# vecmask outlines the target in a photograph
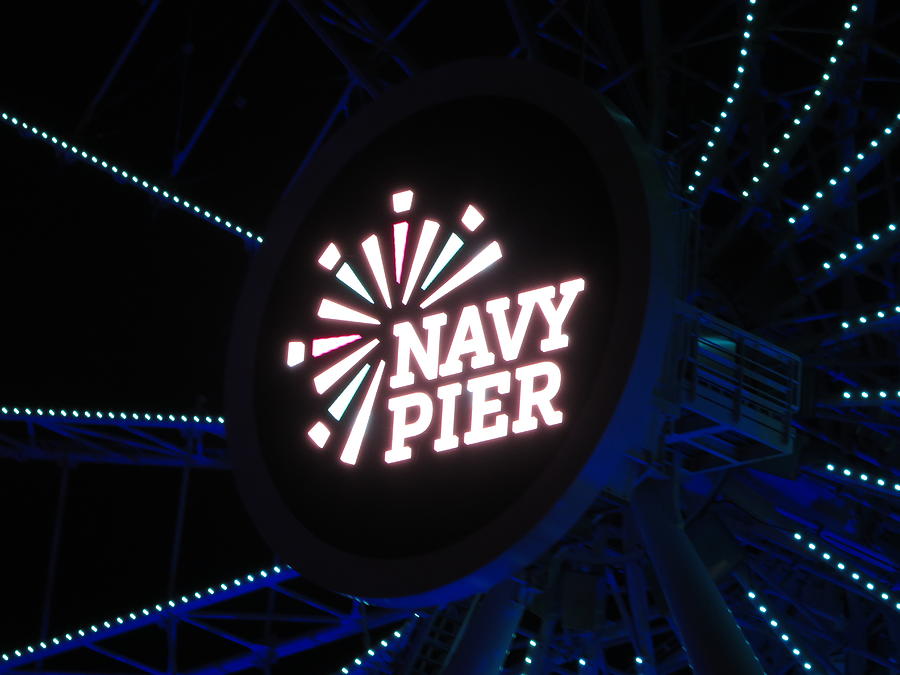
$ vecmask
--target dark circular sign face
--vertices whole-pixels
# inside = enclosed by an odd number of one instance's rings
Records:
[[[597,446],[616,411],[641,339],[649,280],[649,224],[644,183],[624,129],[602,103],[578,85],[548,71],[517,63],[470,63],[443,70],[393,90],[354,120],[328,145],[275,212],[269,239],[255,261],[236,320],[229,375],[228,428],[239,486],[258,525],[275,549],[301,573],[334,590],[392,604],[426,604],[479,590],[532,558],[583,510],[621,450]]]

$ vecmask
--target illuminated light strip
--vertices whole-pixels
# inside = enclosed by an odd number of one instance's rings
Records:
[[[426,308],[486,269],[495,262],[502,258],[502,253],[498,242],[493,241],[481,251],[471,260],[420,304],[420,308]]]
[[[312,348],[311,353],[314,358],[318,357],[351,343],[361,338],[361,335],[347,335],[324,338],[317,338],[312,341]]]
[[[373,339],[326,370],[315,377],[313,381],[317,393],[322,394],[327,391],[379,344],[379,339]]]
[[[830,193],[825,191],[833,191],[840,181],[850,176],[864,164],[881,144],[891,142],[896,142],[893,138],[894,127],[889,125],[885,127],[879,135],[869,141],[868,145],[871,149],[870,153],[858,152],[852,163],[843,165],[839,175],[828,179],[828,187],[824,191],[820,190],[815,193],[813,199],[801,205],[800,212],[787,218],[788,225],[799,227],[798,221],[812,217],[812,212],[817,202],[821,202],[826,196],[830,197]],[[900,122],[900,113],[896,114],[894,119]]]
[[[831,81],[841,52],[845,46],[845,39],[847,34],[853,26],[852,21],[848,20],[844,22],[842,30],[836,40],[836,48],[828,60],[829,65],[820,78],[825,82]],[[793,118],[792,123],[795,127],[800,127],[812,117],[814,104],[821,99],[823,92],[822,88],[816,88],[808,102],[803,105],[804,113],[799,114]],[[761,162],[760,169],[751,179],[752,183],[757,184],[761,182],[760,174],[771,168],[778,163],[778,157],[781,153],[781,148],[776,145],[769,150],[769,154],[772,155],[771,161],[767,159]],[[850,19],[859,11],[859,5],[853,2],[850,6]],[[740,194],[746,198],[750,197],[753,186],[748,189],[744,189]],[[793,137],[789,130],[782,134],[782,138],[787,141]]]
[[[374,305],[374,300],[356,274],[346,261],[339,269],[335,277],[370,303]]]
[[[828,473],[846,480],[846,482],[852,482],[870,489],[881,491],[900,497],[900,482],[895,482],[891,479],[875,476],[868,472],[862,471],[855,471],[848,467],[839,470],[834,464],[828,463],[825,468]]]
[[[837,404],[846,404],[858,407],[867,406],[876,407],[887,404],[892,405],[900,405],[900,390],[860,390],[853,391],[845,390]]]
[[[118,166],[61,139],[40,128],[25,122],[6,112],[0,112],[0,119],[9,125],[26,131],[34,137],[63,150],[66,154],[118,178],[124,179],[125,183],[141,189],[156,198],[173,205],[194,216],[234,234],[238,235],[244,240],[257,246],[263,243],[264,238],[241,226],[235,225],[230,221],[176,194],[127,171]]]
[[[748,11],[744,18],[745,22],[745,29],[742,35],[743,39],[740,49],[740,56],[737,68],[737,74],[729,89],[729,92],[736,92],[741,89],[746,68],[746,64],[749,53],[749,41],[752,35],[750,29],[756,17],[753,10],[758,0],[748,0]],[[713,128],[713,135],[706,141],[706,151],[699,157],[700,163],[694,170],[691,178],[692,182],[687,187],[688,192],[692,193],[696,191],[704,172],[703,167],[709,163],[709,154],[716,145],[716,138],[723,130],[717,123]],[[720,121],[729,118],[729,109],[735,103],[735,98],[729,93],[725,100],[725,108],[719,112]]]
[[[746,596],[753,602],[751,603],[779,639],[779,640],[806,672],[815,672],[812,665],[805,657],[802,652],[793,639],[783,628],[780,621],[772,615],[771,609],[767,605],[762,604],[762,600],[756,592],[752,590],[748,590]]]
[[[386,363],[380,360],[360,407],[339,460],[345,463],[355,465],[357,460],[363,439],[372,413],[375,397],[383,375]]]
[[[50,638],[45,641],[0,654],[0,661],[5,663],[32,662],[66,650],[73,641],[77,644],[83,638],[93,634],[100,640],[127,632],[135,622],[143,626],[155,624],[168,615],[180,615],[189,610],[221,601],[223,595],[231,597],[289,580],[298,576],[290,567],[275,566],[234,579],[230,582],[222,583],[148,607],[115,617]]]
[[[381,251],[380,243],[377,235],[373,234],[362,242],[362,247],[380,292],[387,308],[392,308],[389,288]]]
[[[348,322],[378,325],[381,323],[378,319],[328,299],[322,299],[317,315],[321,318]]]
[[[412,263],[407,280],[402,299],[402,304],[407,304],[421,272],[436,237],[439,227],[437,222],[429,220],[425,220],[421,231]]]
[[[871,316],[867,316],[861,313],[854,323],[862,325],[869,323],[875,323],[884,319],[889,319],[894,316],[900,314],[900,305],[894,305],[893,307],[885,309],[880,309]],[[841,322],[841,327],[845,330],[849,329],[852,324],[848,321]]]
[[[869,236],[871,240],[875,244],[870,244],[870,248],[866,250],[866,246],[861,240],[855,243],[849,254],[844,251],[839,252],[836,259],[823,261],[822,268],[827,271],[833,270],[837,271],[842,266],[853,264],[862,255],[871,251],[873,246],[882,246],[891,245],[895,243],[894,239],[900,232],[895,224],[891,223],[885,228],[883,232],[876,232]]]
[[[471,204],[467,206],[467,207],[461,219],[462,224],[471,232],[473,232],[484,222],[484,216]]]
[[[111,421],[130,421],[168,424],[173,423],[192,423],[221,425],[225,423],[224,417],[170,413],[166,414],[161,413],[112,411],[100,411],[81,409],[5,406],[0,406],[0,419],[64,419],[70,422],[76,421],[82,424],[107,424]]]
[[[331,433],[327,426],[319,420],[309,430],[307,433],[308,436],[317,447],[324,448]]]
[[[336,245],[333,242],[328,244],[328,245],[318,259],[318,262],[321,266],[330,271],[334,269],[335,265],[340,261],[341,255]]]
[[[395,271],[397,284],[401,284],[402,272],[408,233],[408,222],[395,223],[393,228],[394,242]]]
[[[349,675],[357,671],[362,672],[372,672],[368,668],[368,662],[381,655],[396,645],[401,643],[403,637],[404,639],[420,616],[418,613],[399,630],[395,630],[389,638],[381,640],[379,644],[381,648],[378,650],[371,648],[348,664],[340,669],[341,675]]]
[[[414,194],[411,189],[392,194],[392,205],[395,213],[401,213],[409,211],[412,205]]]
[[[363,366],[328,409],[328,411],[336,421],[340,421],[347,408],[356,394],[371,366],[368,363]]]
[[[884,309],[878,310],[873,315],[859,315],[855,320],[851,321],[846,320],[841,323],[841,328],[846,331],[853,327],[858,328],[865,325],[877,325],[879,321],[886,320],[900,316],[900,305],[896,305]]]
[[[463,240],[454,233],[451,234],[427,275],[421,286],[421,290],[426,290],[438,275],[446,266],[463,245]]]
[[[821,542],[815,541],[812,537],[804,536],[798,532],[793,532],[792,539],[799,545],[804,544],[807,551],[820,557],[822,561],[828,563],[839,573],[854,582],[860,589],[868,592],[874,599],[879,600],[893,606],[894,610],[900,613],[900,600],[873,580],[865,578],[861,573],[849,567],[847,563],[836,558],[835,554],[825,549]]]
[[[287,367],[293,367],[303,362],[305,357],[305,343],[301,341],[289,341],[286,359]]]

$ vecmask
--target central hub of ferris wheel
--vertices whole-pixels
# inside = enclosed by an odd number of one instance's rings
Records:
[[[459,63],[388,91],[332,139],[276,210],[267,242],[254,262],[236,320],[230,360],[228,417],[238,485],[260,530],[283,559],[305,576],[332,589],[384,604],[419,606],[453,599],[490,587],[546,550],[616,478],[627,453],[644,445],[653,414],[653,392],[670,332],[672,288],[655,231],[671,231],[667,198],[651,160],[627,120],[579,84],[542,67],[509,61]]]
[[[564,327],[577,297],[586,289],[582,277],[454,308],[451,293],[469,284],[474,284],[504,257],[499,241],[473,242],[477,250],[463,264],[453,265],[457,253],[466,248],[463,240],[453,229],[432,256],[442,226],[426,218],[416,233],[405,220],[392,225],[392,241],[384,242],[375,233],[360,242],[366,277],[375,280],[380,303],[334,242],[329,243],[317,262],[347,288],[373,308],[353,306],[323,296],[316,312],[325,335],[343,325],[362,332],[311,339],[311,356],[325,362],[311,379],[317,394],[334,398],[327,413],[338,424],[357,398],[361,397],[338,457],[345,464],[356,465],[372,419],[387,408],[390,443],[382,456],[388,464],[413,459],[411,440],[426,451],[445,452],[563,423],[564,414],[554,402],[563,385],[563,373],[555,358],[570,345]],[[324,450],[333,436],[330,426],[319,419],[306,432],[312,445]],[[304,362],[306,342],[292,339],[286,347],[286,366],[293,369]],[[476,208],[469,204],[460,218],[461,229],[474,233],[485,220]],[[394,303],[421,312],[421,318],[388,324]],[[406,214],[413,204],[413,190],[393,194],[393,212]],[[389,329],[388,344],[380,347],[381,329]],[[353,374],[335,398],[332,389]],[[437,303],[447,311],[431,313],[426,310]],[[386,263],[382,249],[393,252],[391,265]],[[394,268],[393,280],[388,282],[387,267]]]

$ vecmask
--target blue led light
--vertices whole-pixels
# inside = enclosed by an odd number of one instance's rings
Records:
[[[104,621],[99,624],[95,624],[73,631],[80,637],[85,637],[90,633],[98,634],[98,639],[103,639],[103,629],[113,629],[113,623],[121,626],[127,623],[126,619],[121,617]],[[35,654],[62,644],[63,640],[70,642],[75,638],[71,632],[50,639],[50,644],[41,641],[37,647],[30,645],[23,649],[29,654]],[[162,604],[157,604],[150,608],[144,608],[136,612],[132,612],[127,615],[130,621],[135,621],[142,617],[147,617],[168,611]],[[24,656],[23,650],[16,649],[9,653],[1,654],[0,658],[4,661],[13,661]],[[210,588],[211,596],[229,589],[228,584],[223,583],[219,585],[220,591]],[[276,566],[270,571],[277,575],[283,571],[280,567]],[[169,608],[173,608],[177,605],[173,599],[166,602]],[[188,596],[182,596],[181,601],[188,602]],[[199,599],[203,597],[198,591],[194,596]]]
[[[860,152],[856,156],[856,160],[855,167],[858,168],[862,165],[867,157],[864,153]],[[854,166],[849,165],[845,165],[841,167],[842,174],[849,175],[853,172]],[[881,132],[880,137],[891,136],[891,127],[887,127]],[[875,138],[870,141],[869,145],[874,148],[879,146],[879,138]],[[836,186],[838,182],[837,178],[832,177],[828,180],[828,184],[832,187]],[[798,215],[788,217],[787,222],[792,225],[797,222]],[[897,119],[900,119],[900,113],[897,113]],[[803,208],[804,213],[809,209]],[[856,247],[861,249],[859,243]]]
[[[37,417],[48,418],[61,417],[66,418],[70,417],[90,419],[92,424],[104,424],[106,420],[118,418],[124,420],[130,418],[134,420],[144,420],[152,423],[161,422],[174,422],[176,418],[188,423],[189,418],[185,415],[126,412],[80,410],[74,409],[63,409],[23,408],[4,406],[0,406],[0,420],[5,416],[12,418],[20,417],[24,418]],[[225,424],[225,418],[221,416],[192,416],[193,423],[220,425]]]
[[[819,554],[820,559],[827,563],[843,575],[855,582],[856,586],[862,590],[867,591],[873,598],[893,605],[894,609],[900,612],[900,603],[890,592],[888,588],[881,587],[876,580],[864,578],[860,572],[848,569],[845,561],[833,559],[835,555],[832,551],[821,550]],[[795,532],[792,538],[797,542],[806,542],[808,549],[813,550],[821,549],[826,545],[822,542],[816,542],[810,536]],[[854,473],[848,469],[844,469],[842,473],[848,477]],[[896,491],[900,492],[900,482],[894,485]],[[828,469],[831,473],[835,469]]]
[[[785,631],[780,621],[774,618],[770,618],[766,623],[770,628],[779,630],[773,630],[773,632],[791,653],[802,667],[807,670],[812,670],[812,664],[804,658],[802,652],[789,633]],[[746,594],[751,601],[759,599],[758,593],[753,590],[748,590]],[[761,614],[768,615],[769,609],[764,605],[754,605]]]
[[[900,493],[900,482],[893,482],[888,478],[877,476],[873,476],[867,472],[854,470],[848,467],[844,467],[840,472],[834,464],[828,463],[825,468],[827,472],[835,476],[840,475],[866,488],[877,490],[882,489],[889,492],[887,494],[895,494]],[[897,392],[898,398],[900,398],[900,392]]]
[[[828,59],[829,67],[822,73],[821,80],[830,81],[836,66],[841,58],[847,32],[852,28],[852,22],[848,21],[843,24],[843,29],[836,41],[836,50]],[[815,89],[809,101],[802,106],[806,114],[802,116],[797,114],[792,121],[793,126],[800,126],[811,118],[816,98],[821,97],[822,93],[821,89]],[[772,164],[765,158],[760,167],[751,178],[752,183],[761,183],[761,177]],[[781,147],[773,146],[769,152],[773,155],[781,154]],[[851,4],[850,9],[851,19],[858,11],[857,4]],[[743,197],[747,198],[751,197],[751,191],[748,187],[740,192]],[[788,141],[791,137],[790,132],[784,132],[781,137]],[[802,208],[804,212],[809,210],[809,204],[804,204]],[[791,224],[795,224],[796,220],[793,216],[787,221]],[[817,193],[816,198],[822,198],[821,193]],[[859,159],[863,159],[862,155]]]
[[[735,92],[740,91],[743,83],[743,79],[746,69],[745,65],[749,55],[748,42],[751,37],[750,27],[755,18],[753,12],[748,12],[745,16],[746,28],[742,35],[743,39],[739,49],[739,58],[737,68],[737,74],[729,89]],[[706,147],[712,149],[720,145],[718,136],[722,130],[720,126],[716,125],[712,127],[713,135],[706,141]],[[703,175],[703,169],[699,167],[693,171],[695,180],[687,186],[687,190],[690,194],[696,191]],[[726,109],[720,110],[719,117],[723,120],[727,119],[729,115],[728,109],[734,104],[735,100],[733,96],[727,96],[725,100]],[[699,157],[700,163],[708,163],[709,157],[704,154]],[[757,0],[747,0],[751,7],[757,4]]]
[[[882,232],[876,232],[870,235],[871,240],[881,246],[889,245],[894,243],[897,232],[897,226],[891,222]],[[839,260],[825,261],[821,264],[824,270],[831,270],[836,266],[840,266],[842,262],[848,261],[849,255],[845,252],[839,252],[837,258]],[[857,242],[854,246],[857,251],[861,251],[865,250],[865,245],[861,242]],[[870,250],[874,247],[870,247]]]
[[[108,162],[77,147],[59,139],[5,112],[0,112],[0,119],[10,126],[27,131],[31,131],[33,135],[40,138],[49,144],[60,147],[73,157],[107,172],[125,178],[131,178],[130,183],[139,187],[158,198],[161,188]],[[208,210],[204,210],[177,195],[163,190],[162,198],[166,201],[176,205],[183,210],[234,234],[240,235],[242,239],[257,246],[263,243],[264,238],[247,229],[232,225],[230,221],[224,221],[218,216]]]
[[[870,322],[876,322],[876,326],[878,320],[888,319],[900,317],[900,305],[893,305],[875,311],[872,315],[860,315],[856,320],[861,324],[866,324]],[[845,330],[850,328],[851,324],[847,321],[843,321],[840,326]]]

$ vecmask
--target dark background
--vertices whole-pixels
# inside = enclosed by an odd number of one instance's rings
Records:
[[[200,411],[221,414],[225,349],[234,305],[251,254],[238,238],[209,226],[3,125],[0,129],[0,312],[0,399],[4,405],[92,407],[103,410]],[[91,112],[90,103],[147,5],[135,2],[7,4],[0,12],[0,108],[129,168],[263,234],[268,215],[297,169],[345,84],[345,70],[289,7],[283,3],[238,74],[181,172],[171,176],[172,159],[190,136],[268,3],[183,2],[164,2],[109,91]],[[50,634],[165,598],[179,474],[176,470],[79,465],[71,475]],[[54,465],[1,460],[0,471],[0,649],[30,643],[38,634],[60,467]],[[662,144],[677,160],[696,149],[721,101],[723,83],[731,81],[740,3],[662,2],[664,31],[674,37],[693,31],[696,45],[678,58],[703,78],[684,78]],[[178,593],[269,564],[273,558],[247,519],[228,474],[195,470],[192,474],[186,530],[176,583]],[[436,2],[418,18],[404,45],[425,68],[467,56],[502,56],[516,47],[516,35],[502,2]],[[609,3],[609,22],[618,38],[623,72],[643,54],[637,3]],[[803,40],[810,49],[824,50],[846,2],[806,3],[808,12],[786,17],[812,29]],[[806,83],[820,66],[786,52],[766,61],[770,87]],[[556,67],[577,78],[590,71],[578,54],[552,52]],[[393,26],[412,3],[380,3],[374,8],[383,24]],[[753,256],[741,250],[723,265],[722,277],[729,277],[731,264],[753,267]],[[631,115],[623,86],[607,92]],[[358,93],[351,97],[351,110],[366,99]]]

